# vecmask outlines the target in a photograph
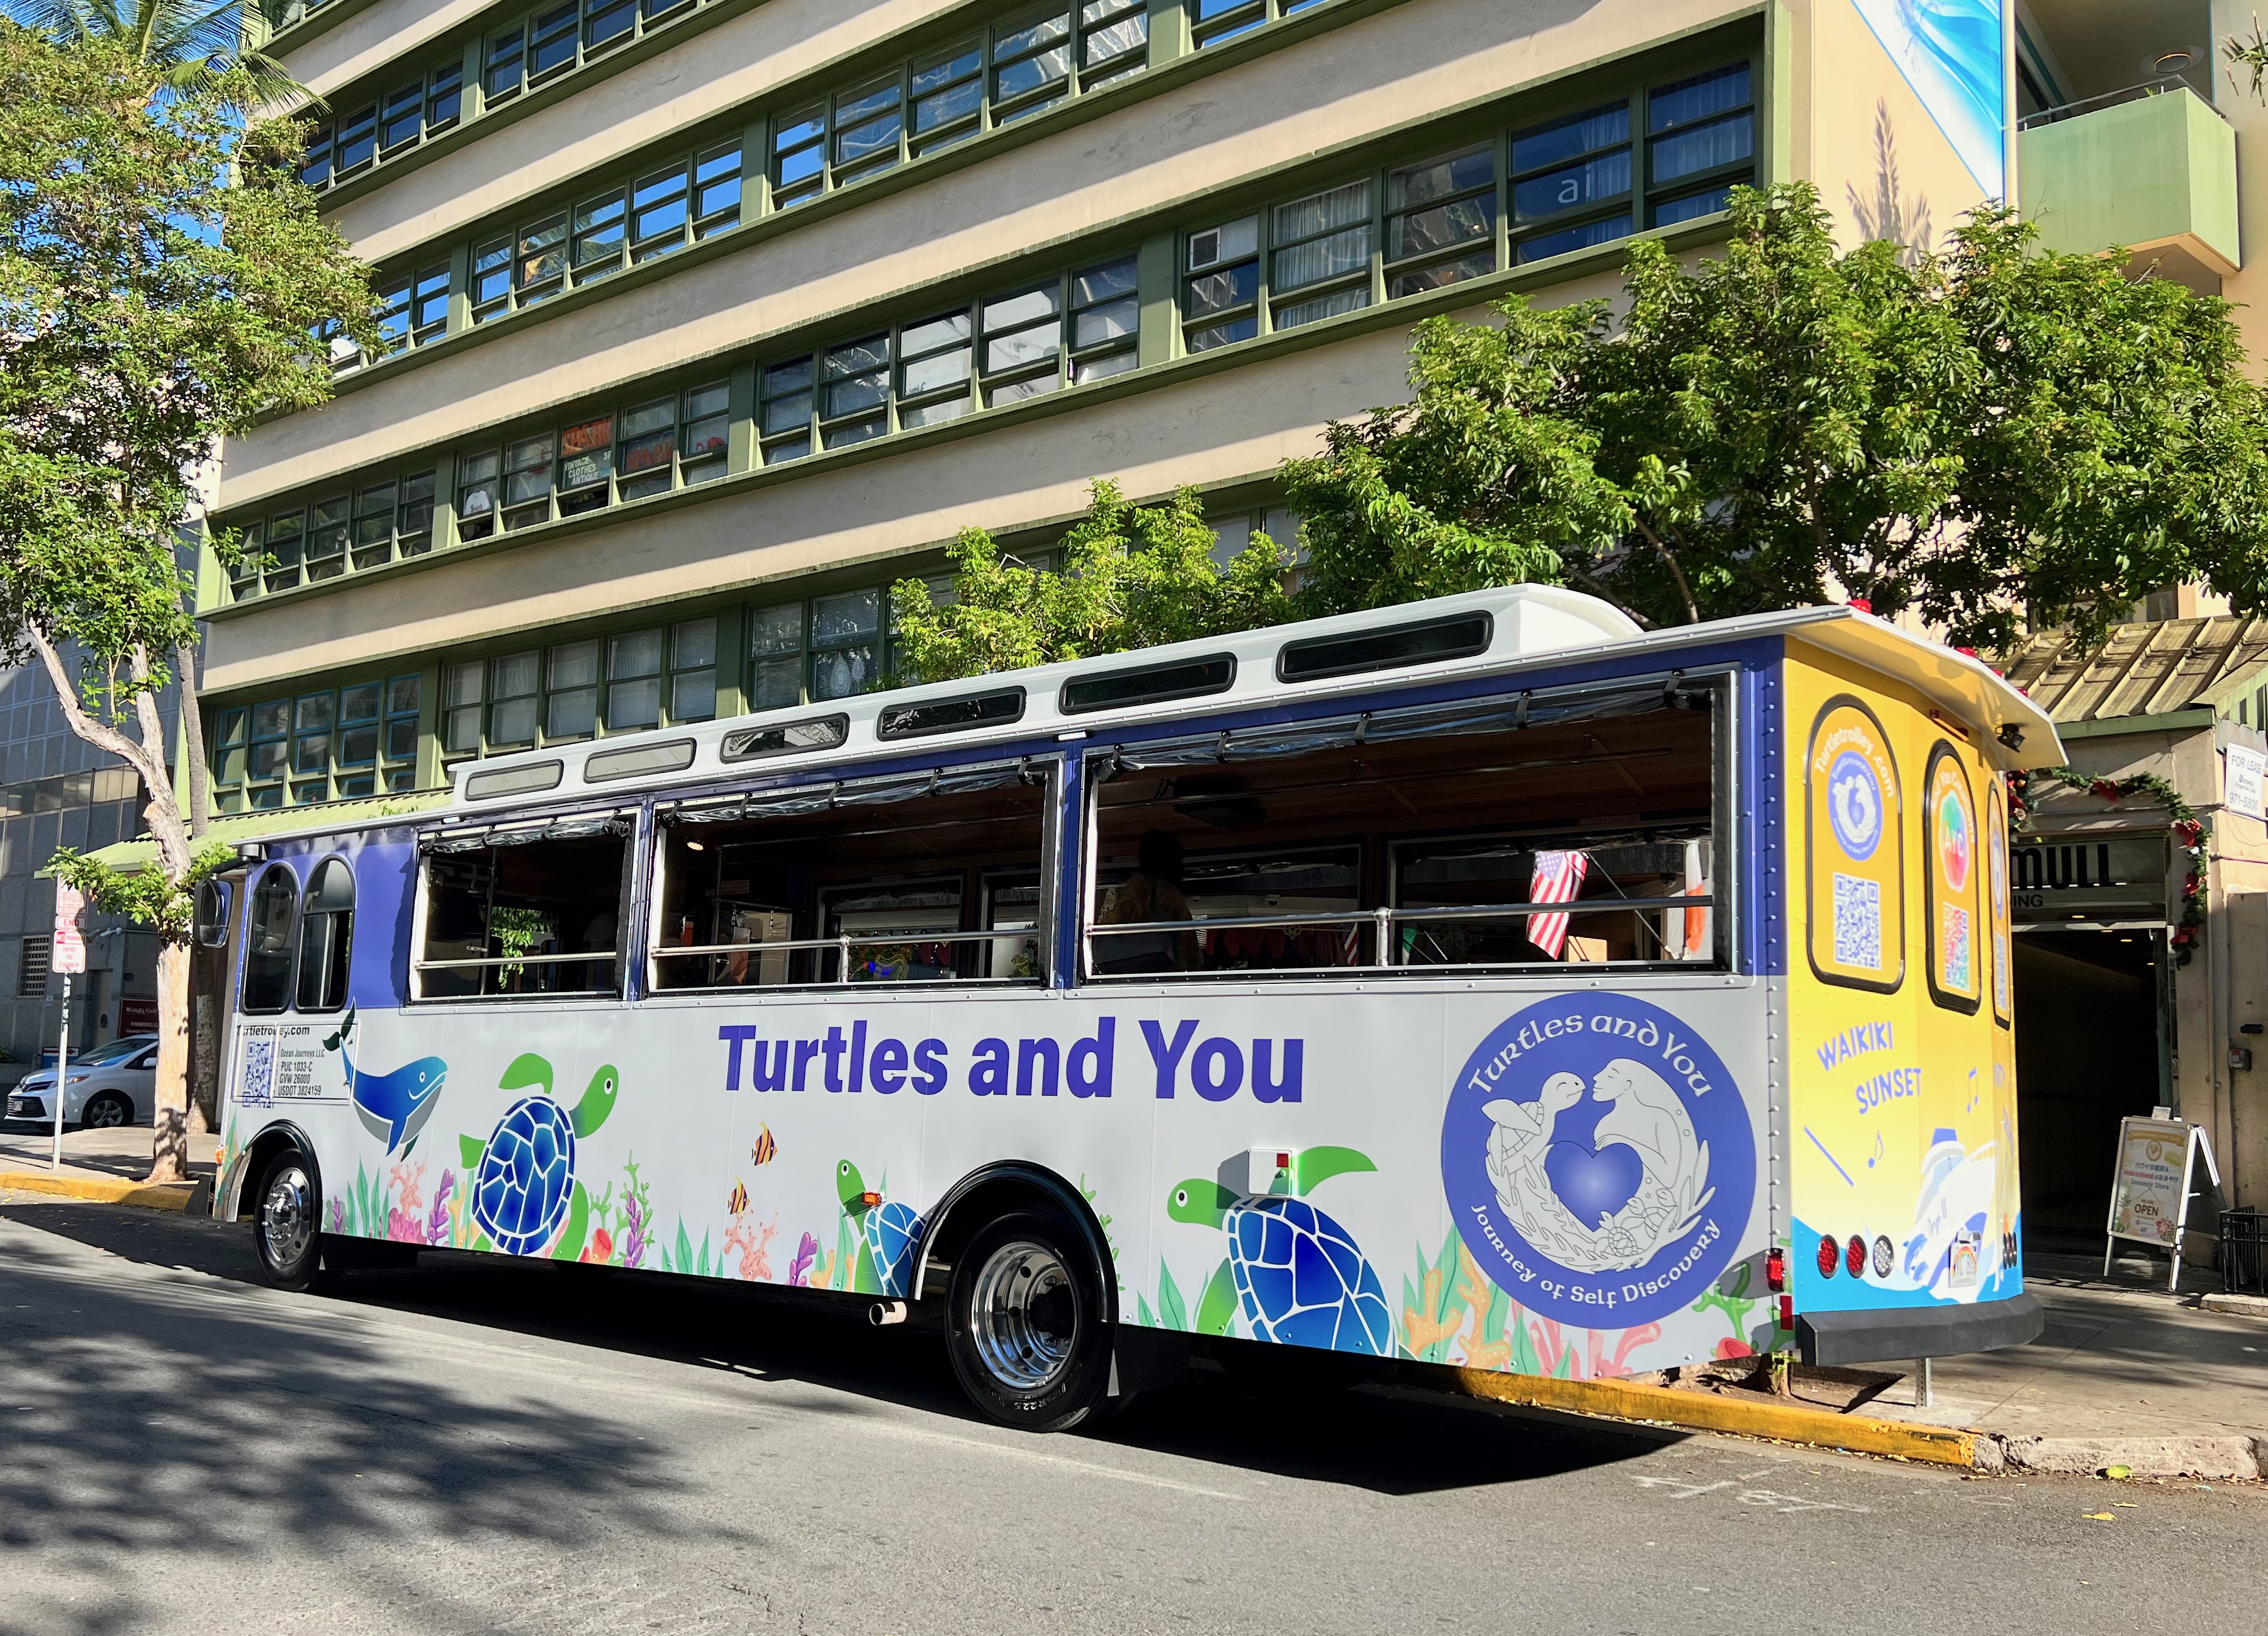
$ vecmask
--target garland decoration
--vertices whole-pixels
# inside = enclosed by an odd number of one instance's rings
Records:
[[[2164,807],[2169,815],[2171,834],[2187,855],[2180,914],[2168,940],[2178,968],[2191,963],[2205,917],[2204,890],[2207,870],[2207,826],[2170,781],[2156,774],[2142,773],[2116,779],[2081,773],[2065,766],[2007,774],[2011,830],[2019,836],[2029,829],[2032,816],[2029,781],[2043,777],[2067,789],[2084,792],[2110,804],[2138,796]]]

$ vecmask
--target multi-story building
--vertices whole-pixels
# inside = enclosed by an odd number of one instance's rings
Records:
[[[143,789],[136,772],[70,733],[44,667],[34,662],[0,669],[0,1089],[13,1084],[59,1046],[62,980],[51,973],[55,885],[40,874],[60,845],[92,852],[136,833],[142,824]],[[85,924],[88,971],[72,983],[69,1024],[73,1051],[157,1027],[156,937],[122,917],[95,915]],[[170,723],[176,708],[171,686],[160,697],[160,711]],[[77,665],[77,652],[66,649],[66,663]]]
[[[461,758],[865,690],[893,676],[889,584],[940,570],[942,546],[968,525],[1043,552],[1103,477],[1140,499],[1194,485],[1229,545],[1260,526],[1285,536],[1278,468],[1318,447],[1326,424],[1403,395],[1410,325],[1523,291],[1547,304],[1617,293],[1627,241],[1648,234],[1691,256],[1722,239],[1734,184],[1812,180],[1845,237],[1934,245],[1980,200],[2016,197],[2062,248],[2139,245],[2139,269],[2246,295],[2237,150],[2268,118],[2248,88],[2213,73],[2217,40],[2250,26],[2228,0],[1056,0],[1027,6],[910,0],[333,0],[292,11],[269,46],[328,108],[305,166],[328,217],[380,273],[386,339],[373,353],[342,351],[336,400],[228,442],[214,512],[259,552],[232,573],[208,552],[199,591],[210,632],[203,697],[218,804],[247,829],[311,804],[435,791]]]

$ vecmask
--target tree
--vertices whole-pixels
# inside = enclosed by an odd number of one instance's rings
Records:
[[[2029,622],[2098,633],[2152,588],[2201,579],[2246,609],[2260,605],[2268,553],[2268,420],[2225,304],[2165,279],[2128,277],[2123,252],[2088,257],[2041,252],[2032,226],[1997,206],[1977,210],[1940,253],[1918,257],[1884,241],[1838,254],[1814,188],[1734,189],[1732,235],[1722,254],[1686,267],[1652,240],[1630,247],[1627,312],[1617,323],[1603,301],[1541,310],[1519,295],[1499,303],[1497,324],[1425,320],[1413,339],[1412,402],[1329,427],[1322,454],[1285,465],[1286,498],[1306,519],[1305,613],[1332,613],[1521,579],[1559,579],[1609,598],[1647,623],[1683,622],[1861,596],[1885,616],[1914,608],[1960,645],[2001,645]]]
[[[0,658],[42,663],[73,733],[135,768],[149,797],[144,816],[158,857],[154,869],[123,878],[65,850],[48,866],[107,911],[136,914],[158,931],[160,1041],[153,1180],[182,1176],[187,1106],[188,924],[195,886],[225,853],[198,846],[207,820],[188,579],[176,557],[178,530],[191,507],[193,475],[222,436],[241,432],[262,416],[323,402],[331,390],[328,366],[314,332],[333,326],[373,339],[376,313],[366,271],[318,216],[291,167],[300,132],[290,123],[245,125],[233,111],[249,93],[235,69],[215,85],[176,84],[157,67],[103,41],[67,49],[33,32],[0,23]],[[186,804],[173,788],[157,695],[178,675],[189,789]],[[69,674],[67,643],[91,661],[85,676]]]
[[[965,529],[946,553],[957,569],[953,599],[940,605],[920,578],[901,581],[892,588],[894,623],[910,672],[923,681],[941,681],[1207,637],[1281,622],[1292,615],[1284,582],[1290,560],[1263,534],[1221,567],[1213,558],[1218,542],[1194,490],[1182,490],[1166,506],[1136,507],[1108,481],[1094,484],[1089,514],[1064,535],[1062,571],[1040,570],[1005,555],[983,529]]]
[[[66,47],[99,46],[118,50],[160,72],[165,88],[222,98],[239,111],[303,99],[307,94],[283,65],[251,43],[255,36],[265,41],[269,22],[261,9],[231,0],[4,0],[0,14]]]

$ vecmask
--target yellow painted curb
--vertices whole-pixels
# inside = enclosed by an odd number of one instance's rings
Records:
[[[175,1212],[185,1212],[196,1183],[148,1183],[127,1179],[65,1175],[47,1172],[0,1171],[0,1189],[38,1192],[98,1202],[122,1204]]]
[[[1565,1411],[1760,1437],[1848,1451],[1970,1469],[1975,1463],[1976,1435],[1973,1432],[1837,1413],[1794,1405],[1612,1381],[1571,1381],[1449,1367],[1440,1371],[1462,1395]]]

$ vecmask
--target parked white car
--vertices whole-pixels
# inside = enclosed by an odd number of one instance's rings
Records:
[[[63,1114],[65,1124],[89,1128],[106,1128],[151,1123],[154,1116],[154,1072],[158,1053],[156,1035],[127,1035],[71,1059],[65,1069]],[[28,1074],[7,1097],[7,1117],[52,1122],[55,1071],[50,1066]]]

